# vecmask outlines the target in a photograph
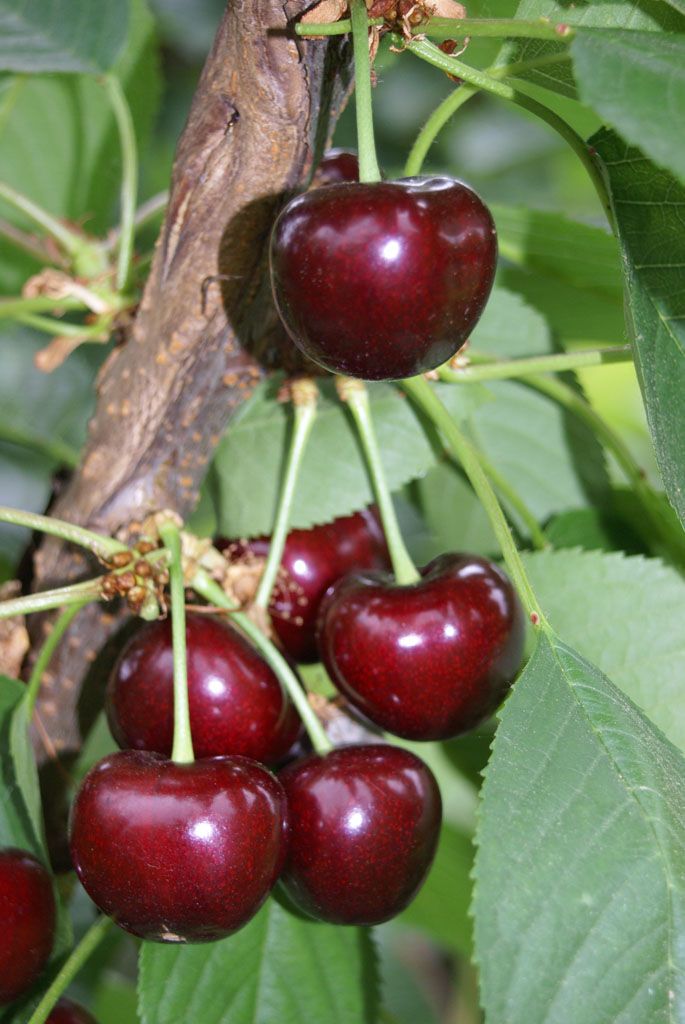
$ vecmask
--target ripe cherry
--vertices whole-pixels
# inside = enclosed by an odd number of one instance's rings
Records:
[[[286,754],[301,732],[301,722],[295,709],[272,670],[247,640],[229,624],[205,615],[189,613],[186,619],[187,662],[191,728],[195,753],[198,758],[229,754],[242,755],[269,763],[276,763]],[[107,716],[113,736],[120,746],[147,750],[170,755],[173,741],[173,658],[170,619],[144,624],[122,650],[110,676],[106,699]]]
[[[332,148],[325,153],[314,175],[313,186],[318,187],[343,182],[359,182],[359,164],[357,154],[353,151],[340,148]]]
[[[377,510],[372,508],[307,530],[292,530],[288,536],[283,554],[280,578],[274,590],[269,609],[274,630],[285,652],[294,660],[300,662],[313,662],[319,660],[316,639],[316,623],[321,602],[328,588],[338,579],[354,569],[389,568],[389,557]],[[245,558],[248,553],[258,557],[267,557],[270,538],[258,538],[245,542],[235,542],[224,546],[227,556],[232,559]]]
[[[57,1003],[46,1020],[46,1024],[97,1024],[95,1018],[83,1007],[67,998],[61,998]]]
[[[271,244],[271,272],[275,302],[289,335],[307,357],[331,371],[371,380],[396,379],[420,374],[443,363],[463,345],[481,314],[493,284],[497,251],[495,227],[488,209],[467,185],[445,176],[363,184],[336,184],[300,195],[287,204],[275,223]]]
[[[434,857],[441,823],[441,800],[438,786],[429,768],[412,753],[392,746],[379,744],[343,747],[325,756],[313,755],[284,769],[280,775],[288,800],[290,821],[288,853],[282,880],[289,895],[304,912],[318,919],[341,924],[378,924],[395,916],[410,903],[424,881]]]
[[[47,870],[36,857],[26,851],[10,847],[0,849],[0,914],[2,922],[3,938],[0,944],[0,1005],[12,1002],[32,986],[43,970],[51,953],[55,933],[56,908],[51,878]]]
[[[333,587],[321,610],[319,641],[323,661],[333,681],[352,704],[382,728],[407,739],[424,740],[446,739],[471,729],[495,711],[512,683],[521,661],[524,639],[524,616],[510,581],[493,563],[475,556],[451,553],[440,556],[422,570],[419,582],[399,587],[389,575],[377,572],[351,574]]]
[[[73,805],[70,835],[71,853],[78,876],[91,899],[122,928],[145,939],[163,942],[199,942],[217,940],[236,931],[254,915],[266,898],[283,865],[286,820],[286,800],[279,781],[259,764],[244,757],[221,757],[180,764],[146,751],[123,751],[103,759],[87,774]]]

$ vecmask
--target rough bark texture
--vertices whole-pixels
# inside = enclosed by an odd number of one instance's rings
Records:
[[[56,516],[113,534],[162,507],[188,515],[212,452],[233,412],[260,377],[266,357],[277,362],[267,348],[274,317],[265,280],[266,248],[271,224],[284,195],[303,182],[337,116],[348,88],[349,44],[340,41],[296,43],[287,22],[312,4],[303,1],[232,0],[228,6],[198,87],[176,157],[169,205],[150,276],[129,338],[112,355],[99,377],[97,407],[82,464],[52,510]],[[83,678],[113,627],[113,617],[94,606],[82,611],[46,674],[38,705],[42,745],[64,753],[79,749],[78,701]],[[59,585],[93,571],[81,554],[48,540],[34,559],[36,588]],[[36,624],[39,635],[47,624]]]

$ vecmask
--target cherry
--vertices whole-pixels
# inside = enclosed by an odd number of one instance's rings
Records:
[[[199,942],[217,940],[236,931],[258,911],[283,866],[287,806],[281,784],[264,767],[244,757],[220,757],[188,763],[174,763],[153,752],[123,751],[102,759],[86,776],[73,805],[70,835],[71,854],[78,876],[91,899],[122,928],[144,939],[165,942]]]
[[[305,355],[328,370],[369,380],[398,379],[431,370],[450,358],[465,342],[481,314],[493,284],[497,250],[493,218],[479,197],[467,185],[446,176],[360,184],[335,184],[297,196],[283,210],[275,223],[271,244],[271,277],[276,304],[287,331]]]
[[[228,623],[204,615],[189,613],[186,619],[187,660],[191,728],[195,754],[199,758],[228,754],[242,755],[275,764],[286,754],[302,730],[299,716],[270,667],[244,637]],[[173,658],[170,620],[157,620],[143,626],[124,647],[113,669],[107,688],[106,711],[112,733],[119,746],[171,754],[173,740]]]
[[[333,587],[321,610],[319,639],[323,662],[337,687],[370,720],[398,736],[419,740],[446,739],[472,728],[489,716],[501,702],[520,665],[524,640],[524,615],[509,579],[492,563],[475,556],[454,553],[441,555],[420,571],[422,579],[412,585],[398,586],[390,575],[377,572],[351,574]]]
[[[284,769],[280,775],[288,800],[290,825],[288,853],[282,881],[288,893],[299,908],[314,918],[341,924],[378,924],[395,916],[410,903],[424,881],[434,857],[441,823],[441,800],[438,786],[429,768],[416,755],[393,746],[377,744],[344,747],[324,756],[313,755]]]
[[[274,590],[269,609],[274,630],[285,652],[296,662],[313,662],[318,660],[316,637],[316,623],[320,605],[326,591],[336,580],[354,569],[389,568],[389,557],[377,510],[372,508],[307,530],[292,530],[288,536],[283,554],[281,577]],[[248,552],[258,557],[267,557],[270,539],[262,537],[245,542],[217,543],[225,548],[229,558],[244,558]]]
[[[359,182],[359,164],[357,154],[353,151],[340,148],[332,148],[325,153],[314,175],[313,184],[316,187],[343,182]]]
[[[32,986],[45,967],[53,946],[56,916],[56,907],[50,874],[37,858],[24,850],[9,847],[0,849],[0,902],[3,937],[0,947],[0,1006],[16,999]]]
[[[66,998],[61,998],[56,1004],[46,1021],[46,1024],[97,1024],[95,1018],[83,1007]]]

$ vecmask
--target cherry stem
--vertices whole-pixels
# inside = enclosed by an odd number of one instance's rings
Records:
[[[6,422],[0,422],[0,441],[30,449],[44,455],[57,464],[74,470],[80,462],[80,454],[78,450],[59,438],[52,438],[44,437],[25,428],[10,424]]]
[[[397,36],[395,41],[417,56],[443,71],[457,76],[470,85],[516,104],[530,111],[551,126],[572,148],[584,166],[594,186],[610,225],[614,228],[614,218],[607,189],[599,167],[595,161],[586,143],[565,120],[549,108],[508,84],[487,73],[474,68],[454,57],[446,54],[429,41],[414,39],[408,42]]]
[[[0,235],[4,236],[14,244],[39,261],[44,265],[61,264],[61,260],[55,257],[54,253],[51,253],[43,241],[28,233],[18,228],[4,219],[0,217]]]
[[[401,381],[402,388],[444,436],[453,453],[459,461],[489,518],[499,544],[510,575],[525,608],[533,623],[549,629],[527,575],[505,516],[475,449],[452,418],[425,378],[420,376]]]
[[[536,20],[466,18],[462,19],[433,17],[426,23],[417,26],[411,31],[442,40],[447,39],[471,37],[508,38],[528,38],[561,42],[572,39],[575,33],[572,27],[563,23],[555,24],[544,18]],[[306,23],[298,23],[294,29],[299,36],[335,36],[349,33],[351,29],[350,19],[342,19],[333,23],[322,24]],[[369,19],[369,24],[375,26],[383,26],[387,24],[383,17]]]
[[[182,547],[179,527],[172,520],[159,525],[159,534],[168,552],[168,565],[170,584],[173,661],[174,721],[174,733],[171,760],[180,763],[189,763],[194,761],[194,755],[190,722],[187,673],[186,629],[185,606],[185,585],[182,562]]]
[[[526,377],[543,373],[568,371],[610,364],[632,362],[632,353],[629,345],[606,348],[504,360],[493,359],[476,352],[466,352],[464,365],[459,365],[459,354],[451,367],[448,363],[438,370],[441,380],[454,383],[461,382],[478,382]],[[468,360],[472,358],[478,361],[478,365],[469,365]]]
[[[129,551],[127,546],[116,540],[59,519],[4,506],[0,506],[0,522],[24,527],[58,537],[65,541],[70,542],[87,549],[103,560],[119,552]]]
[[[255,623],[233,603],[220,586],[204,569],[198,569],[192,581],[191,587],[212,605],[230,613],[231,619],[250,639],[269,665],[290,697],[302,720],[316,752],[323,755],[332,750],[333,746],[316,714],[310,705],[306,694],[285,658]]]
[[[550,546],[548,541],[535,516],[521,497],[494,465],[490,462],[481,450],[474,447],[476,453],[483,469],[494,487],[517,514],[528,529],[533,546],[539,550],[544,550]]]
[[[31,313],[22,313],[15,316],[18,322],[53,336],[57,336],[81,339],[85,341],[92,339],[98,340],[102,337],[104,330],[109,331],[111,321],[108,317],[105,321],[100,319],[94,324],[87,326],[66,322],[53,318]]]
[[[134,241],[136,203],[138,184],[138,161],[135,131],[129,105],[119,79],[115,75],[109,74],[104,77],[104,83],[116,122],[119,135],[122,158],[122,171],[120,225],[118,241],[117,288],[120,292],[125,291],[129,282]]]
[[[88,244],[83,238],[68,228],[60,221],[32,200],[5,183],[0,181],[0,198],[19,211],[26,215],[58,242],[66,253],[72,257],[77,258]]]
[[[0,620],[17,616],[47,611],[75,604],[82,604],[100,600],[102,596],[101,591],[101,577],[55,589],[6,600],[0,602]]]
[[[86,303],[79,298],[68,296],[57,298],[43,295],[28,297],[13,297],[0,299],[0,318],[13,318],[19,315],[33,313],[50,312],[55,310],[64,311],[80,311],[87,308]]]
[[[348,407],[353,417],[361,442],[379,509],[396,580],[401,585],[409,585],[418,581],[420,576],[408,552],[402,537],[397,517],[383,468],[380,451],[371,413],[367,388],[363,382],[352,378],[338,377],[335,382],[340,398]]]
[[[355,94],[357,135],[359,158],[359,182],[376,182],[381,180],[381,175],[377,160],[374,137],[371,76],[371,68],[369,52],[369,27],[367,10],[365,0],[351,0],[350,6],[355,76]]]
[[[294,423],[276,517],[266,561],[254,600],[254,605],[264,610],[268,608],[271,596],[278,574],[287,537],[290,517],[297,483],[307,442],[316,417],[318,394],[318,389],[312,378],[301,378],[291,382],[291,399],[294,412]]]
[[[27,1024],[44,1024],[58,1000],[91,955],[106,935],[113,922],[110,918],[103,916],[98,918],[85,934],[79,943],[74,949],[46,991],[29,1019]]]
[[[134,226],[137,231],[160,214],[164,212],[168,204],[169,194],[167,189],[153,196],[141,204],[135,212],[134,219]],[[110,231],[106,240],[103,244],[103,250],[108,251],[117,246],[121,233],[121,227],[116,227]]]
[[[86,600],[82,600],[64,609],[52,625],[51,631],[42,646],[27,684],[25,698],[30,713],[33,711],[43,676],[62,638],[77,614],[90,602]]]
[[[460,85],[455,88],[433,111],[417,136],[408,155],[404,170],[404,176],[410,177],[420,174],[425,159],[431,146],[442,129],[461,106],[478,93],[477,89],[467,85]]]

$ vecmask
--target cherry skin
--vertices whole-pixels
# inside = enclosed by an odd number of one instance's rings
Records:
[[[32,986],[45,967],[53,946],[56,916],[56,907],[50,874],[39,860],[26,851],[10,847],[0,849],[0,913],[4,938],[0,945],[0,1005],[12,1002]]]
[[[280,577],[274,590],[269,609],[274,630],[284,651],[296,662],[308,663],[317,661],[316,624],[321,602],[328,588],[338,579],[354,569],[376,569],[389,568],[389,557],[377,510],[372,508],[307,530],[292,530],[287,538],[282,559]],[[245,542],[220,543],[229,558],[242,559],[249,553],[258,557],[267,557],[270,539],[262,537]]]
[[[323,661],[332,679],[351,704],[384,729],[407,739],[432,740],[449,738],[473,728],[493,713],[504,697],[520,665],[524,640],[524,615],[511,583],[493,563],[476,556],[454,553],[441,555],[422,570],[420,582],[400,587],[390,575],[379,573],[352,573],[333,587],[321,610],[319,639]]]
[[[467,339],[482,312],[493,284],[497,252],[495,227],[488,209],[467,185],[445,176],[363,184],[342,183],[316,189],[294,198],[280,214],[274,226],[271,243],[271,274],[276,307],[289,334],[307,358],[333,372],[369,380],[400,379],[431,370],[449,359]]]
[[[428,766],[411,752],[383,744],[342,747],[325,756],[312,755],[279,773],[289,802],[289,846],[282,880],[287,892],[300,909],[312,917],[337,924],[374,925],[394,917],[409,904],[423,884],[434,857],[441,825],[441,800],[438,786]]]
[[[313,183],[315,187],[344,182],[359,182],[359,164],[356,152],[340,148],[332,148],[325,153],[314,175]]]
[[[186,619],[187,662],[191,728],[195,753],[198,758],[230,754],[241,755],[269,763],[280,761],[300,735],[302,726],[298,714],[270,667],[248,641],[229,624],[205,615],[189,613]],[[144,624],[122,650],[110,676],[106,698],[106,711],[112,735],[121,747],[153,751],[170,756],[173,739],[173,657],[170,619]]]
[[[46,1020],[46,1024],[97,1024],[95,1018],[83,1007],[67,998],[61,998],[57,1003]]]
[[[218,940],[240,928],[261,908],[283,865],[287,808],[281,784],[262,766],[244,757],[220,757],[188,763],[174,763],[157,754],[139,751],[123,751],[102,759],[87,775],[77,795],[72,811],[70,842],[72,857],[79,879],[95,904],[121,927],[139,937],[159,942],[200,942]]]

